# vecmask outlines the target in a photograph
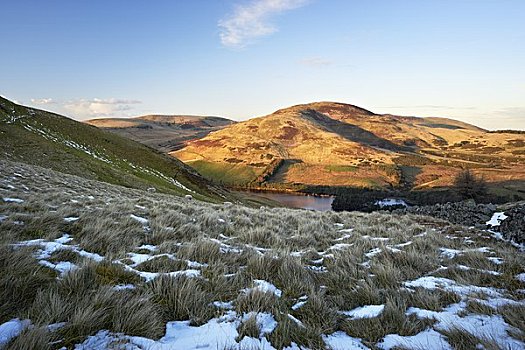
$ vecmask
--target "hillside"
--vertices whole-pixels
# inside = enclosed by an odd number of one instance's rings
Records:
[[[279,110],[268,116],[255,118],[226,127],[199,140],[190,141],[184,149],[169,153],[195,168],[205,176],[233,185],[246,184],[275,183],[383,188],[392,187],[423,188],[438,187],[450,185],[455,174],[463,167],[468,167],[492,183],[505,183],[511,186],[522,186],[525,175],[525,135],[513,133],[492,133],[467,123],[445,118],[424,118],[377,114],[349,104],[321,102],[295,106]]]
[[[18,105],[0,97],[0,158],[38,165],[66,173],[125,186],[144,189],[153,187],[160,191],[179,195],[190,194],[202,199],[219,201],[226,192],[205,180],[191,168],[177,160],[139,143],[56,114]]]
[[[219,130],[236,122],[225,118],[210,116],[168,115],[148,115],[134,118],[110,118],[94,119],[86,121],[86,123],[106,130],[142,143],[166,153],[183,148],[186,142],[191,140],[203,138],[211,132]]]
[[[346,212],[319,212],[278,208],[249,208],[229,203],[213,204],[107,184],[20,163],[0,160],[0,348],[7,350],[22,349],[131,349],[237,350],[244,349],[332,350],[405,349],[501,349],[516,350],[525,348],[525,254],[487,230],[463,227],[425,216]],[[493,217],[502,218],[503,209]]]

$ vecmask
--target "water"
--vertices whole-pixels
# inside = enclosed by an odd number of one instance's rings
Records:
[[[270,199],[280,203],[287,207],[313,210],[320,211],[328,211],[333,210],[331,206],[334,199],[334,197],[330,196],[323,197],[310,195],[304,195],[289,193],[265,192],[250,192],[251,194]]]

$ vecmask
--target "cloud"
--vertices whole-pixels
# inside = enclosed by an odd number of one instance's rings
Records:
[[[142,102],[138,100],[118,99],[114,98],[104,99],[95,98],[93,99],[83,99],[71,100],[64,103],[63,107],[66,112],[79,119],[109,117],[118,117],[128,113],[123,113],[132,110],[134,105],[142,103]]]
[[[38,105],[43,105],[56,104],[56,101],[51,98],[45,98],[33,99],[33,98],[29,101],[31,101],[31,103]]]
[[[315,67],[322,67],[332,65],[333,63],[332,61],[319,57],[309,57],[311,58],[306,58],[301,60],[300,63],[306,66]]]
[[[218,24],[221,30],[220,36],[222,44],[227,47],[234,48],[240,48],[244,47],[252,42],[257,38],[270,35],[276,32],[277,28],[271,22],[272,17],[282,13],[305,5],[309,0],[252,0],[251,2],[236,6],[232,14],[220,20]]]

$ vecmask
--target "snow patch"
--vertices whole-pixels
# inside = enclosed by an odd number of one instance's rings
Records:
[[[18,198],[14,198],[4,197],[3,200],[4,202],[17,203],[22,203],[25,201],[23,200]]]
[[[13,339],[20,335],[24,329],[30,326],[30,320],[25,320],[13,319],[0,325],[0,347],[2,347],[9,343]]]
[[[369,305],[361,307],[348,311],[341,311],[341,314],[348,316],[353,319],[373,318],[379,316],[383,311],[385,306],[384,304],[382,305]]]
[[[486,222],[486,225],[488,225],[492,227],[500,226],[501,222],[502,221],[508,218],[509,217],[505,215],[504,212],[498,212],[494,213],[490,220]]]

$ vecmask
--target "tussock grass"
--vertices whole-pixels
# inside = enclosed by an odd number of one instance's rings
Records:
[[[457,350],[466,350],[477,349],[482,348],[488,350],[500,350],[503,348],[494,340],[489,338],[488,336],[484,337],[478,337],[470,333],[463,329],[455,327],[451,329],[440,332],[447,337],[447,341]]]
[[[187,265],[186,261],[178,259],[173,259],[167,256],[161,256],[146,261],[136,266],[136,269],[140,271],[151,272],[165,272],[163,273],[178,271],[187,269]]]
[[[430,218],[411,215],[400,216],[383,213],[325,213],[277,208],[254,209],[238,205],[214,205],[158,194],[111,186],[21,165],[9,165],[0,172],[0,186],[9,180],[19,189],[24,185],[31,189],[27,192],[3,187],[3,196],[24,199],[23,203],[0,202],[0,309],[0,323],[12,318],[31,319],[35,327],[26,331],[8,346],[15,348],[43,348],[51,341],[63,340],[53,345],[71,347],[101,330],[153,338],[162,337],[166,322],[178,320],[200,325],[227,312],[214,301],[231,302],[239,318],[248,313],[270,312],[278,322],[276,329],[265,336],[277,349],[289,346],[292,342],[314,349],[325,349],[322,335],[341,330],[360,339],[373,349],[386,334],[414,335],[432,325],[434,321],[405,315],[408,307],[439,311],[461,300],[467,303],[465,313],[501,315],[510,328],[509,335],[524,340],[523,306],[518,304],[492,309],[473,299],[484,296],[472,294],[467,297],[438,289],[403,289],[403,282],[425,276],[448,277],[461,284],[500,288],[504,297],[520,302],[525,284],[515,277],[525,270],[523,253],[503,242],[494,241],[486,232],[468,229]],[[66,249],[56,250],[47,261],[53,262],[70,261],[79,267],[61,276],[38,263],[35,254],[42,246],[24,247],[10,245],[22,240],[43,238],[51,242],[66,233],[74,239]],[[376,318],[351,320],[339,312],[362,306],[385,304],[385,311]],[[138,265],[135,270],[160,273],[149,283],[126,265],[131,265],[130,252],[153,255],[168,254],[174,257],[158,256]],[[460,342],[494,345],[491,339],[474,339],[459,330],[448,335],[456,347]],[[239,324],[240,337],[260,335],[254,316]],[[252,288],[256,278],[273,284],[283,292],[281,297]],[[166,273],[188,269],[190,265],[202,273],[199,277],[173,276]],[[48,325],[65,321],[65,327],[49,333],[49,339],[37,333]],[[103,255],[105,260],[98,263],[73,251],[78,249]],[[450,260],[442,254],[441,247],[462,251]],[[14,171],[28,174],[23,178],[11,179]],[[147,224],[130,218],[132,214],[147,219]],[[498,265],[487,257],[502,257],[503,263]],[[115,286],[129,284],[136,288],[116,290]],[[480,253],[474,249],[487,246],[490,252]],[[77,221],[65,222],[64,217],[79,217]],[[291,309],[299,301],[306,301],[301,307]],[[501,272],[496,277],[482,270]]]
[[[408,301],[411,306],[423,309],[435,311],[441,311],[448,306],[452,304],[460,302],[461,298],[457,293],[451,292],[438,289],[431,290],[422,288],[416,288],[414,292],[408,294]]]
[[[7,350],[26,350],[31,349],[48,350],[52,349],[51,343],[52,339],[50,332],[45,329],[41,328],[30,328],[25,330],[17,337],[12,340],[4,349]]]
[[[486,304],[484,304],[474,300],[470,300],[467,302],[466,313],[482,314],[491,316],[497,313],[497,310],[490,306]]]
[[[253,314],[245,320],[242,321],[237,329],[237,330],[239,334],[237,338],[235,339],[239,342],[240,341],[246,336],[248,337],[259,338],[260,334],[260,330],[257,321],[256,314]]]
[[[211,319],[214,315],[214,309],[211,305],[213,296],[204,289],[200,280],[182,275],[174,277],[166,275],[161,275],[145,285],[145,292],[152,294],[152,301],[161,306],[161,312],[162,316],[165,321],[182,320],[190,320],[193,325],[200,325]]]
[[[235,308],[238,313],[261,312],[268,312],[276,314],[278,313],[277,310],[281,307],[279,298],[274,294],[269,292],[265,292],[257,289],[252,289],[248,291],[240,293],[237,297],[235,301]]]
[[[0,249],[0,323],[5,322],[27,309],[27,308],[37,296],[39,290],[43,289],[50,285],[56,277],[55,272],[38,264],[38,262],[32,257],[33,249],[27,248],[14,248],[3,244]]]
[[[333,333],[336,329],[340,318],[335,307],[328,300],[323,293],[313,293],[308,295],[308,298],[306,304],[294,312],[292,314],[304,323],[309,332],[317,335]]]
[[[499,308],[498,311],[509,325],[515,328],[510,330],[509,332],[511,336],[525,343],[525,305],[506,305]]]
[[[358,319],[353,320],[347,319],[342,322],[341,329],[351,336],[365,339],[372,342],[380,341],[386,334],[398,334],[404,336],[414,335],[431,326],[435,321],[428,319],[420,319],[413,315],[405,315],[407,306],[404,300],[400,298],[390,298],[386,301],[384,310],[379,317]]]

